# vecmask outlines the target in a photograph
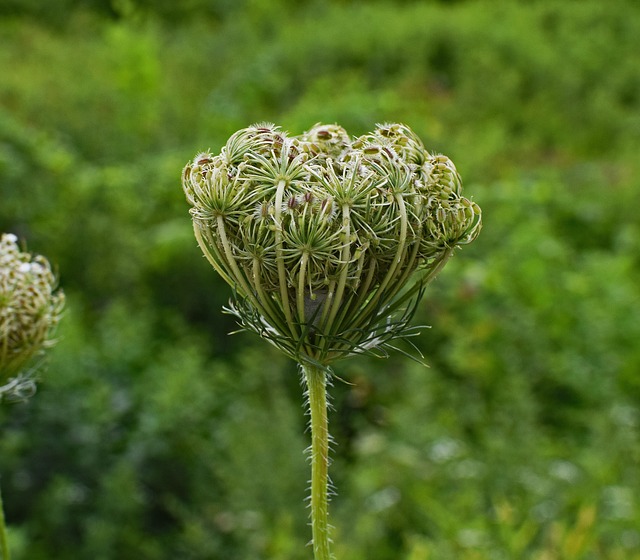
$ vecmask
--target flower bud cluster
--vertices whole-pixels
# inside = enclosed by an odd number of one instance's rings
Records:
[[[0,397],[20,389],[17,379],[25,370],[35,356],[40,352],[53,344],[53,332],[59,321],[64,303],[64,295],[62,291],[56,291],[56,279],[47,260],[41,256],[33,256],[19,249],[16,236],[12,234],[3,234],[0,238]]]
[[[452,162],[446,156],[429,154],[415,133],[404,124],[379,124],[374,131],[352,140],[341,126],[318,124],[300,136],[290,136],[272,124],[258,124],[234,133],[218,155],[200,153],[184,168],[182,180],[200,247],[214,268],[235,290],[240,302],[233,308],[245,327],[253,328],[294,358],[326,365],[343,355],[365,351],[401,333],[407,323],[394,323],[388,319],[443,266],[455,247],[473,241],[481,229],[481,208],[462,195],[461,180]]]

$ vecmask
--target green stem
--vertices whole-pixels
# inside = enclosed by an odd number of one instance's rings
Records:
[[[6,533],[5,520],[3,507],[2,496],[0,491],[0,550],[2,554],[1,556],[2,560],[9,560],[10,558],[8,543]]]
[[[301,367],[304,372],[307,387],[310,415],[311,437],[311,463],[312,467],[311,486],[311,513],[312,541],[315,560],[331,560],[328,517],[328,495],[329,479],[328,475],[329,459],[329,442],[326,387],[327,381],[327,372],[322,368],[305,365]]]

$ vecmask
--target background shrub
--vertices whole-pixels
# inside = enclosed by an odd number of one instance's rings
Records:
[[[431,149],[451,155],[484,215],[485,228],[476,243],[454,259],[429,291],[415,321],[434,326],[415,340],[430,368],[394,356],[388,361],[353,359],[341,365],[333,387],[334,481],[339,491],[332,504],[339,559],[640,559],[640,433],[639,196],[640,98],[640,11],[635,2],[501,2],[314,1],[56,2],[6,2],[0,8],[0,207],[0,230],[17,234],[57,264],[69,307],[40,392],[30,403],[0,410],[0,470],[15,559],[116,559],[307,558],[305,434],[298,371],[258,340],[244,334],[228,337],[234,322],[220,312],[230,293],[197,251],[179,181],[181,167],[200,149],[218,150],[230,133],[253,122],[273,120],[296,134],[319,122],[338,122],[357,135],[384,121],[406,121]]]

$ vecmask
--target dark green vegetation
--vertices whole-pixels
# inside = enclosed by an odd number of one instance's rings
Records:
[[[407,122],[433,150],[449,154],[463,175],[466,193],[482,206],[485,228],[476,242],[457,255],[430,289],[415,322],[433,325],[416,340],[431,367],[427,369],[398,355],[385,362],[362,358],[341,363],[333,389],[334,481],[339,491],[332,503],[337,560],[605,560],[640,559],[640,96],[640,9],[635,1],[398,2],[188,1],[85,2],[4,0],[0,6],[0,231],[16,233],[58,266],[69,307],[39,393],[29,403],[0,410],[0,473],[15,560],[309,559],[306,495],[305,428],[298,371],[253,335],[227,336],[235,324],[219,310],[231,294],[197,249],[180,184],[181,167],[200,149],[218,150],[229,134],[256,121],[273,120],[297,134],[319,121],[338,122],[357,135],[384,121]]]

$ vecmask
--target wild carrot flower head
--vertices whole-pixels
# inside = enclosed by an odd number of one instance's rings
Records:
[[[461,180],[454,165],[446,156],[430,154],[412,129],[402,124],[379,124],[374,131],[352,140],[341,126],[318,124],[299,137],[289,135],[272,124],[258,124],[232,134],[220,154],[200,153],[183,169],[182,181],[199,245],[212,266],[234,290],[236,297],[229,310],[238,317],[242,326],[260,334],[296,360],[326,366],[344,355],[381,350],[393,339],[410,333],[409,320],[426,283],[435,276],[457,247],[473,241],[481,229],[481,211],[477,204],[462,196]]]
[[[18,397],[34,385],[26,371],[36,355],[53,344],[53,332],[60,318],[64,302],[64,296],[61,290],[56,291],[56,279],[47,260],[41,256],[33,256],[19,249],[16,236],[12,234],[3,234],[0,238],[0,401],[3,396]]]

